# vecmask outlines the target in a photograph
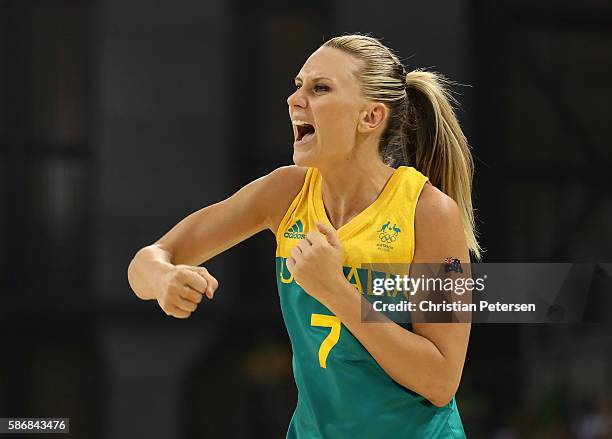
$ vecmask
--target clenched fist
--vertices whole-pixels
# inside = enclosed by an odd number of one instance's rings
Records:
[[[176,265],[173,269],[166,273],[162,279],[161,289],[156,298],[159,305],[166,315],[184,319],[190,317],[191,313],[196,310],[204,294],[208,299],[212,299],[215,291],[218,287],[218,282],[204,267],[185,265]]]
[[[344,281],[342,266],[344,255],[344,249],[335,229],[330,226],[317,221],[316,224],[318,231],[311,231],[306,234],[305,239],[301,240],[291,251],[291,255],[286,262],[287,267],[296,282],[309,294],[323,303],[323,296],[331,285],[339,281]]]

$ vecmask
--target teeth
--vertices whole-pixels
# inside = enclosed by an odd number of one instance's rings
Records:
[[[300,120],[294,120],[292,121],[293,125],[301,126],[310,125],[312,125],[308,123]]]

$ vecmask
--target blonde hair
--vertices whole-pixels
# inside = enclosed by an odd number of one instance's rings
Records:
[[[439,73],[418,69],[407,72],[397,56],[377,39],[366,35],[352,34],[335,37],[324,43],[323,47],[337,48],[351,55],[360,61],[360,68],[356,73],[363,95],[370,100],[384,103],[390,109],[386,127],[379,142],[379,150],[385,163],[394,164],[401,156],[405,164],[413,167],[428,177],[431,183],[453,199],[460,209],[468,248],[479,261],[482,250],[477,240],[474,213],[471,196],[474,165],[469,146],[455,113],[453,105],[459,104],[449,91],[449,85],[454,84]]]

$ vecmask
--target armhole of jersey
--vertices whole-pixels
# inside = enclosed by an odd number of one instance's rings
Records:
[[[419,183],[421,186],[417,188],[416,193],[415,201],[414,201],[411,214],[412,220],[413,239],[413,243],[410,258],[410,263],[414,262],[413,261],[416,248],[416,229],[415,227],[416,211],[419,199],[425,186],[430,179],[424,175],[423,181]]]
[[[300,190],[296,195],[290,205],[279,224],[275,234],[277,245],[278,247],[279,241],[279,233],[282,233],[290,219],[292,214],[298,206],[301,199],[306,191],[306,185],[309,184],[311,173],[312,175],[313,168],[308,168],[307,172],[306,172],[303,184]]]

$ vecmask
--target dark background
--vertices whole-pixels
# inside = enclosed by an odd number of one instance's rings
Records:
[[[610,261],[612,205],[611,198],[612,4],[608,1],[443,1],[333,2],[143,1],[0,0],[0,416],[71,417],[71,438],[126,438],[283,437],[295,404],[296,393],[290,367],[291,353],[280,311],[275,283],[273,234],[263,232],[205,264],[221,282],[217,296],[186,321],[167,317],[154,301],[139,301],[127,284],[127,267],[136,250],[153,242],[189,213],[227,197],[246,183],[292,160],[292,133],[285,100],[293,89],[293,78],[309,55],[330,37],[347,32],[370,33],[398,52],[408,68],[429,67],[466,86],[456,88],[462,107],[458,113],[476,158],[474,197],[486,262],[531,262]],[[608,324],[474,325],[457,403],[469,438],[612,438],[612,325]]]

